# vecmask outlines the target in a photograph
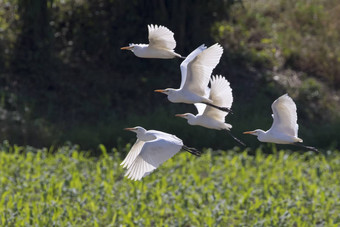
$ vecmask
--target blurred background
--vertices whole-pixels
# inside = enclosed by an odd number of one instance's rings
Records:
[[[198,126],[189,126],[186,120],[173,116],[178,113],[196,112],[193,105],[171,104],[165,96],[152,91],[169,87],[177,88],[180,84],[180,59],[165,60],[136,58],[131,52],[119,50],[130,43],[147,43],[147,24],[164,25],[174,32],[177,43],[176,52],[184,56],[203,43],[209,46],[217,42],[224,46],[224,54],[213,74],[223,74],[231,83],[234,94],[233,114],[227,116],[226,121],[233,125],[232,132],[251,147],[257,147],[261,144],[253,137],[240,134],[245,130],[268,129],[271,125],[271,103],[282,94],[288,93],[296,102],[298,111],[299,135],[307,145],[327,149],[340,147],[340,4],[338,0],[254,0],[250,1],[226,0],[190,0],[186,1],[176,0],[89,0],[0,0],[0,140],[9,140],[11,144],[28,145],[39,147],[63,144],[69,142],[78,144],[84,149],[94,149],[101,143],[109,147],[119,147],[135,140],[135,136],[121,129],[139,125],[149,129],[156,129],[175,134],[189,146],[208,147],[215,149],[227,149],[238,145],[225,132],[206,129]]]

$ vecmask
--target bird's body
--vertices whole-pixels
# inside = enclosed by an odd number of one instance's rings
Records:
[[[152,58],[169,59],[177,57],[183,58],[180,54],[175,53],[174,49],[176,46],[176,42],[174,38],[174,33],[170,31],[170,30],[163,26],[152,25],[148,25],[149,39],[149,44],[131,44],[127,47],[123,47],[120,49],[127,50],[131,50],[137,57],[144,58]]]
[[[174,103],[184,103],[188,104],[203,103],[213,105],[213,101],[209,97],[209,90],[208,86],[212,71],[216,66],[218,64],[223,53],[223,48],[219,44],[215,44],[208,48],[203,45],[197,48],[192,52],[189,55],[181,64],[181,84],[179,89],[168,88],[166,89],[155,90],[156,92],[160,92],[165,94],[168,96],[168,100]],[[221,110],[225,111],[229,111],[229,109],[225,107],[220,107]],[[219,108],[218,106],[214,106],[215,108]]]
[[[271,130],[265,131],[262,130],[262,132],[260,132],[258,136],[258,140],[262,142],[266,142],[280,144],[290,144],[298,142],[303,142],[302,139],[298,138],[297,136],[285,134],[286,133],[279,133]]]
[[[298,129],[299,127],[297,123],[297,110],[296,105],[292,99],[291,99],[287,94],[283,95],[273,102],[272,106],[273,116],[272,114],[273,119],[273,123],[270,129],[266,131],[259,129],[252,131],[244,132],[244,134],[249,134],[257,136],[258,140],[262,142],[266,142],[280,144],[293,144],[305,147],[312,150],[317,151],[317,148],[302,145],[303,140],[298,137]]]
[[[134,131],[137,135],[137,140],[126,157],[121,164],[123,168],[127,168],[126,176],[130,179],[135,180],[139,180],[153,171],[161,164],[172,157],[182,149],[183,149],[195,155],[199,156],[200,152],[193,148],[186,147],[183,143],[183,141],[174,135],[155,130],[148,130],[148,131],[141,127],[136,127],[134,128],[127,128],[126,130]]]
[[[212,103],[212,100],[209,99],[203,96],[201,96],[195,93],[185,89],[169,89],[168,92],[168,100],[173,103],[184,103],[188,104],[199,103],[207,102],[208,103]]]

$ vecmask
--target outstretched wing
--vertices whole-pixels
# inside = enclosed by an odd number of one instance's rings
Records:
[[[222,75],[216,75],[218,76],[213,76],[211,80],[211,86],[209,99],[213,101],[212,105],[213,104],[217,106],[231,108],[233,100],[232,91],[230,84],[227,79],[221,76]],[[225,121],[225,117],[228,113],[217,109],[210,106],[207,106],[203,114],[209,117],[218,121],[223,122]]]
[[[139,154],[145,142],[138,139],[137,139],[135,143],[130,150],[126,157],[120,165],[123,165],[123,168],[129,168]]]
[[[174,38],[174,33],[167,28],[163,26],[152,25],[148,25],[149,39],[149,46],[166,49],[174,49],[176,46],[176,42]]]
[[[186,89],[200,96],[204,96],[208,85],[211,74],[213,70],[219,62],[221,57],[223,53],[223,48],[217,43],[206,49],[200,53],[192,60],[187,64],[187,69],[185,81],[183,85],[182,89]]]
[[[173,139],[168,140],[162,137],[159,137],[154,140],[146,142],[145,143],[139,155],[138,155],[133,163],[126,173],[125,175],[130,179],[135,180],[141,180],[144,176],[149,174],[157,168],[161,164],[172,157],[179,152],[182,146]]]
[[[272,106],[273,116],[273,122],[272,127],[269,129],[278,133],[282,133],[294,136],[298,137],[297,136],[298,132],[297,115],[297,110],[296,105],[292,99],[286,94],[284,95],[283,95],[273,102]]]
[[[181,64],[180,66],[181,70],[181,82],[180,89],[183,88],[184,85],[186,81],[187,75],[187,68],[189,63],[195,59],[195,57],[208,47],[203,44],[197,48],[189,54]]]

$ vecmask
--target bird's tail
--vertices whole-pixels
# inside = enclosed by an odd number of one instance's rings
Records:
[[[191,148],[184,145],[183,144],[182,149],[192,154],[197,156],[201,156],[202,152],[197,150],[196,148]]]

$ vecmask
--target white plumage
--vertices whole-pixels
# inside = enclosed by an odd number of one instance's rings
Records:
[[[179,89],[175,89],[171,88],[156,90],[154,91],[163,93],[167,95],[169,100],[174,103],[185,103],[189,104],[200,103],[204,103],[218,108],[219,107],[213,105],[213,101],[209,97],[209,91],[208,86],[212,71],[216,66],[218,64],[223,53],[223,48],[219,44],[215,44],[208,48],[206,48],[204,44],[197,48],[192,52],[189,55],[181,64],[181,85]],[[229,111],[229,109],[225,107],[221,107],[221,109],[225,111]]]
[[[123,47],[120,49],[127,50],[131,50],[137,57],[146,58],[154,58],[169,59],[177,57],[182,57],[181,55],[174,52],[174,48],[176,47],[176,42],[174,38],[174,33],[167,28],[163,26],[153,25],[148,25],[149,39],[149,44],[131,44],[127,47]]]
[[[193,148],[189,148],[184,145],[181,139],[173,135],[159,131],[155,130],[148,130],[148,131],[141,127],[138,126],[133,128],[126,128],[126,130],[132,131],[137,134],[137,140],[126,157],[121,164],[123,168],[127,168],[127,171],[125,175],[128,178],[134,180],[139,180],[153,171],[161,164],[172,157],[182,149],[199,156],[200,152]]]
[[[298,137],[297,111],[296,105],[292,99],[287,94],[283,95],[273,102],[272,106],[273,116],[272,114],[273,119],[273,123],[270,129],[266,131],[259,129],[252,131],[248,131],[243,134],[249,134],[257,136],[258,140],[262,142],[267,142],[281,144],[293,144],[299,146],[318,152],[316,148],[310,146],[306,146],[302,144],[303,140]]]
[[[224,129],[229,130],[232,126],[229,124],[225,123],[225,118],[228,113],[206,105],[201,103],[196,103],[195,105],[199,113],[196,116],[190,113],[180,114],[175,115],[181,117],[187,119],[190,125],[199,125],[207,128],[219,130]],[[209,99],[212,100],[212,104],[218,106],[222,106],[226,107],[230,109],[233,101],[232,90],[228,81],[228,80],[221,76],[212,76],[211,82],[211,86],[210,90]]]

